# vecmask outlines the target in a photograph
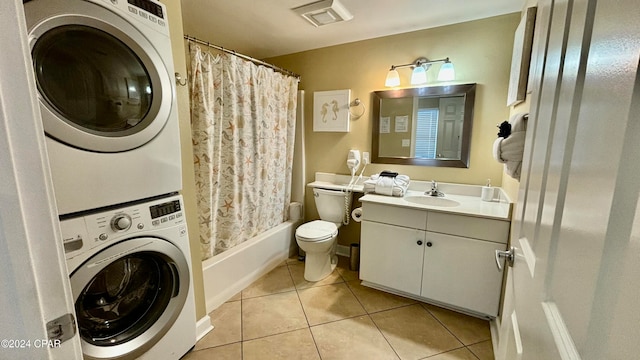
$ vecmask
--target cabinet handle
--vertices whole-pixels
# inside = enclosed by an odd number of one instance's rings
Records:
[[[426,246],[427,244],[427,247],[431,247],[432,246],[432,242],[427,242]]]
[[[423,244],[424,243],[420,240],[418,240],[417,242],[417,246],[418,244],[419,246]]]

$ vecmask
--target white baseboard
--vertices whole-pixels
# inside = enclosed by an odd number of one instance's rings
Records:
[[[196,338],[197,336],[196,342],[203,338],[209,332],[214,329],[214,328],[211,323],[211,319],[209,315],[206,315],[196,322]]]

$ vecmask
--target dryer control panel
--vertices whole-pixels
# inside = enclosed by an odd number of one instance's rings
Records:
[[[164,4],[158,2],[153,0],[102,0],[107,6],[112,8],[115,7],[124,14],[129,15],[129,18],[156,30],[168,35],[168,29],[166,8]]]
[[[181,196],[171,197],[99,212],[73,218],[62,220],[61,226],[66,258],[70,259],[89,250],[129,238],[141,236],[154,236],[154,232],[173,227],[179,227],[180,236],[186,235],[186,222],[184,215]]]

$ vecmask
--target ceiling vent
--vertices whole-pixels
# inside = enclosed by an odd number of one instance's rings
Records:
[[[354,16],[337,0],[323,0],[292,9],[293,10],[312,24],[317,27],[337,22],[351,20]]]

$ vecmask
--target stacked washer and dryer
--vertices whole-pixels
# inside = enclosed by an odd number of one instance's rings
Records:
[[[178,359],[194,346],[196,338],[195,308],[189,242],[182,198],[178,193],[181,188],[181,161],[172,54],[166,7],[154,0],[26,0],[24,4],[41,111],[67,263],[84,357],[88,359]]]

